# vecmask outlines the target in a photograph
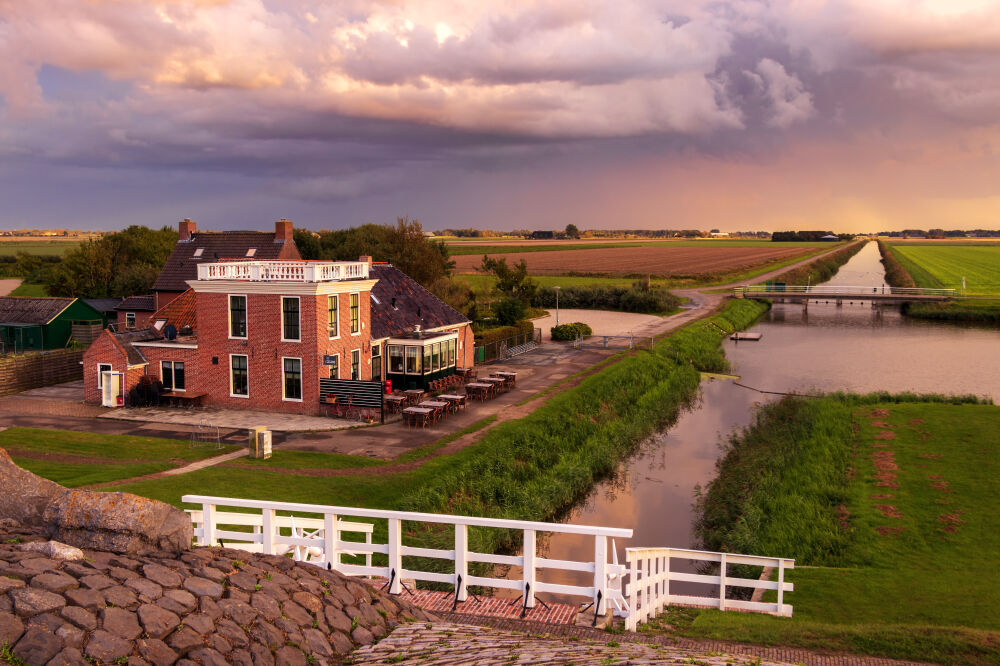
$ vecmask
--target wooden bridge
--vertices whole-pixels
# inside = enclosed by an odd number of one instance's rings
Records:
[[[885,304],[900,304],[908,302],[936,302],[954,299],[958,296],[955,289],[908,288],[892,287],[887,285],[877,286],[847,286],[817,285],[811,286],[777,284],[750,285],[734,288],[734,295],[738,298],[766,299],[781,302],[795,302],[806,303],[810,301],[831,302],[842,305],[844,301],[870,301],[872,305]]]

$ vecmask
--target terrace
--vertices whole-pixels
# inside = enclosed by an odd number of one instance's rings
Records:
[[[369,279],[369,266],[368,262],[350,261],[322,262],[314,261],[258,261],[232,260],[213,263],[202,263],[197,266],[199,281],[223,280],[233,280],[257,282],[284,282],[307,283]]]

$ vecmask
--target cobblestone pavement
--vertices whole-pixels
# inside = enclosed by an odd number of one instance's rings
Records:
[[[781,663],[748,656],[652,644],[620,643],[607,633],[603,642],[527,634],[475,626],[446,623],[403,624],[380,642],[355,651],[348,660],[356,665],[394,663],[411,664],[574,664],[578,666],[612,664],[700,664],[706,666],[719,666],[736,664],[775,665]]]

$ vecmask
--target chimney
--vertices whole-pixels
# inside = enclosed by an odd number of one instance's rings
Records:
[[[372,256],[368,255],[361,255],[358,260],[360,262],[367,263],[370,268],[373,262]]]
[[[283,218],[275,222],[275,243],[291,243],[293,240],[293,222]]]
[[[179,222],[178,229],[179,236],[178,241],[187,241],[191,239],[192,234],[196,232],[196,222],[186,218]]]

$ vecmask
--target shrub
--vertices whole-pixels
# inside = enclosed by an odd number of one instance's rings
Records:
[[[562,341],[573,340],[582,335],[592,335],[592,330],[590,326],[581,322],[572,323],[555,326],[550,329],[551,333],[551,339],[554,341]]]
[[[630,287],[624,287],[597,285],[575,286],[561,289],[559,293],[559,307],[572,308],[610,310],[644,313],[656,313],[674,311],[680,304],[680,298],[662,287],[649,287],[641,282],[637,282]],[[535,307],[554,308],[556,304],[556,290],[551,287],[539,287],[530,303]]]
[[[524,318],[526,311],[526,306],[524,302],[517,298],[513,297],[506,297],[499,302],[495,307],[495,315],[496,319],[501,325],[508,326],[512,326]]]
[[[487,328],[483,328],[475,332],[475,344],[479,346],[506,339],[519,335],[531,334],[534,330],[534,324],[530,321],[520,321],[513,325],[509,326],[499,326]]]

